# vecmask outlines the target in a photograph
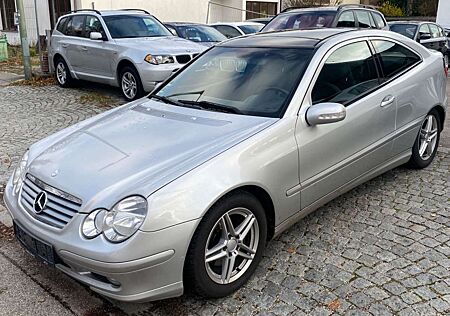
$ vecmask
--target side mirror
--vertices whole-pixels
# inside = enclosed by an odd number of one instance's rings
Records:
[[[341,121],[345,119],[346,115],[346,108],[342,104],[336,103],[320,103],[312,106],[307,110],[306,115],[306,119],[307,123],[311,126],[333,123]]]
[[[93,40],[103,40],[103,35],[99,32],[91,32],[90,35],[90,39]]]
[[[428,40],[432,38],[431,34],[429,33],[420,33],[420,38],[419,36],[420,41],[424,40]]]

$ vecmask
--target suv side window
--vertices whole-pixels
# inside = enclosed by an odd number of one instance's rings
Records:
[[[67,17],[63,18],[62,18],[59,22],[56,29],[60,32],[64,34],[65,32],[66,23],[68,19]]]
[[[236,37],[242,35],[237,30],[232,27],[224,25],[216,25],[218,26],[214,26],[217,30],[223,34],[228,38],[231,38]]]
[[[371,28],[371,20],[368,11],[359,10],[355,10],[356,15],[359,23],[359,28]]]
[[[339,27],[356,27],[356,24],[354,15],[353,11],[349,10],[348,11],[344,11],[340,16],[339,18],[336,26]]]
[[[377,28],[382,29],[387,26],[381,14],[375,12],[371,12],[373,18],[377,26]]]
[[[346,105],[355,100],[363,96],[370,91],[379,86],[379,79],[374,58],[366,41],[362,41],[344,46],[338,49],[329,56],[324,65],[315,84],[312,93],[312,101],[314,105],[321,102],[336,102]]]
[[[431,34],[430,30],[429,29],[428,24],[422,24],[419,29],[419,34]]]
[[[376,55],[380,63],[382,70],[384,74],[384,79],[387,80],[391,78],[413,66],[421,61],[421,58],[414,52],[408,49],[403,46],[390,41],[382,40],[373,40],[372,42],[376,51]]]
[[[440,33],[438,28],[437,25],[433,24],[429,24],[429,27],[431,32],[432,38],[436,38],[440,37]]]
[[[67,30],[66,31],[67,35],[72,36],[83,37],[84,35],[84,27],[85,15],[74,15],[69,22],[67,26]]]
[[[84,36],[88,38],[90,37],[90,33],[93,32],[97,32],[101,33],[103,37],[106,37],[106,34],[100,21],[97,17],[91,15],[87,15],[89,16],[86,16],[85,25]]]

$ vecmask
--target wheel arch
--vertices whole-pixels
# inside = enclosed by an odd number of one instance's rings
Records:
[[[53,60],[52,61],[55,68],[56,68],[56,64],[57,60],[62,59],[65,61],[65,59],[60,53],[56,53],[53,57]]]
[[[129,67],[133,67],[136,71],[138,71],[136,66],[135,66],[133,62],[127,59],[123,59],[117,64],[116,75],[117,81],[120,86],[120,73],[123,68],[129,66]]]
[[[432,110],[436,110],[437,114],[438,113],[441,124],[441,132],[444,128],[446,116],[446,112],[443,106],[439,104],[440,105],[436,105],[429,111],[431,112]]]

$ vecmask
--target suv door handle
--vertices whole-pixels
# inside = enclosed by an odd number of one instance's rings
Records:
[[[81,48],[83,51],[87,51],[89,49],[87,47],[83,46]]]
[[[389,95],[385,97],[382,101],[380,105],[382,107],[386,107],[392,104],[393,102],[394,104],[395,98],[396,100],[395,96]]]
[[[63,44],[61,46],[64,48],[66,48],[70,45],[68,44]]]

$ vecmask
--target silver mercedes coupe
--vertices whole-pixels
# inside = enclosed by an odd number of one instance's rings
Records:
[[[13,218],[16,237],[26,249],[40,260],[60,270],[105,296],[124,301],[149,301],[182,295],[187,290],[206,297],[222,297],[238,289],[249,279],[260,261],[267,242],[303,217],[337,196],[388,170],[404,164],[417,169],[428,167],[435,157],[446,112],[446,72],[442,56],[399,34],[377,30],[320,29],[261,34],[233,39],[217,45],[195,59],[166,81],[147,97],[114,109],[63,130],[32,145],[24,155],[7,185],[3,198]]]

